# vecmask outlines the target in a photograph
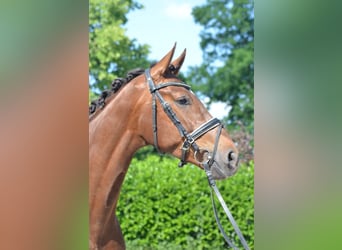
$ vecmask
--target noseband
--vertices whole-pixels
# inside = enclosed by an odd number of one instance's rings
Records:
[[[145,74],[149,87],[150,92],[152,95],[152,121],[154,141],[154,145],[158,152],[162,153],[158,147],[157,122],[157,105],[156,101],[157,97],[162,106],[164,111],[178,130],[181,136],[184,140],[183,144],[181,148],[182,151],[181,160],[178,166],[181,167],[186,164],[186,159],[187,155],[191,147],[194,152],[194,157],[199,163],[203,163],[199,156],[200,152],[205,152],[209,154],[208,157],[210,167],[213,163],[213,162],[222,128],[222,124],[220,120],[216,118],[213,118],[206,122],[196,129],[191,133],[188,133],[177,117],[175,113],[168,102],[163,98],[159,91],[160,89],[171,86],[182,87],[190,91],[190,86],[184,83],[178,82],[168,82],[160,84],[156,86],[154,83],[150,74],[150,69],[145,70]],[[202,136],[216,127],[219,127],[216,138],[214,149],[211,153],[206,150],[200,150],[199,146],[196,144],[196,140]]]
[[[184,141],[181,148],[182,151],[181,160],[178,166],[181,167],[185,165],[188,152],[192,148],[194,152],[194,157],[196,161],[203,166],[208,178],[209,184],[211,187],[211,198],[215,216],[219,229],[229,246],[236,250],[238,249],[229,239],[224,230],[219,220],[216,207],[214,202],[212,190],[214,191],[234,229],[240,239],[240,240],[245,250],[250,250],[238,226],[229,210],[220,193],[212,176],[210,168],[214,162],[214,160],[221,132],[223,126],[220,120],[216,118],[213,118],[203,124],[192,132],[188,133],[177,117],[175,113],[172,109],[169,103],[165,101],[165,100],[159,92],[160,89],[171,86],[182,87],[190,91],[190,86],[182,82],[168,82],[160,84],[156,86],[153,81],[150,73],[150,69],[145,69],[145,76],[147,80],[150,92],[152,96],[152,123],[153,129],[154,145],[158,152],[162,153],[158,147],[157,124],[157,105],[156,101],[157,97],[164,111],[178,130]],[[218,127],[213,151],[211,152],[205,149],[202,151],[196,143],[196,139],[217,127]],[[207,153],[207,159],[200,159],[199,154]]]

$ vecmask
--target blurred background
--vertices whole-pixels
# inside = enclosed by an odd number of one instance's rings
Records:
[[[1,1],[0,6],[0,147],[0,249],[88,249],[88,191],[88,119],[87,115],[88,97],[88,6],[87,2],[51,1],[31,0],[33,1]]]
[[[246,162],[237,176],[227,181],[219,183],[227,203],[240,202],[231,206],[241,227],[251,233],[246,236],[256,249],[338,249],[342,222],[341,209],[341,168],[338,163],[341,146],[341,76],[341,36],[339,27],[340,3],[331,1],[297,1],[275,2],[264,0],[252,1],[177,1],[165,11],[160,7],[157,15],[178,17],[171,20],[154,19],[154,24],[161,20],[164,30],[153,35],[161,42],[148,40],[151,35],[138,35],[130,25],[139,26],[135,21],[141,12],[149,20],[152,1],[48,1],[31,0],[27,1],[1,1],[0,6],[0,150],[0,249],[88,249],[88,104],[117,77],[124,76],[129,69],[137,67],[148,67],[151,62],[158,60],[178,41],[178,54],[185,46],[189,51],[181,77],[190,84],[212,112],[224,120],[232,134],[243,132],[238,142],[245,141]],[[209,249],[207,244],[211,241],[218,249],[223,247],[214,228],[204,227],[198,218],[209,218],[212,209],[208,208],[206,217],[191,214],[190,219],[179,216],[181,223],[192,222],[187,228],[198,228],[193,232],[185,232],[179,243],[180,249]],[[135,164],[146,164],[127,176],[128,184],[133,173],[141,177],[147,172],[164,176],[163,172],[153,168],[142,159],[147,158],[147,163],[159,162],[167,170],[173,160],[152,155],[149,148],[136,156]],[[161,228],[154,245],[176,248],[177,242],[173,237],[172,226]],[[142,229],[142,236],[127,236],[132,249],[144,248],[148,237]],[[176,178],[181,171],[206,186],[199,171],[190,166],[182,170],[176,169],[172,173]],[[180,186],[179,192],[194,185],[193,195],[206,197],[207,193],[187,178],[184,186]],[[255,214],[250,212],[254,206],[253,186],[255,180]],[[172,32],[174,39],[168,38],[165,43],[160,40]],[[200,230],[207,230],[208,239],[199,233]],[[181,38],[191,36],[192,45]],[[145,25],[136,30],[150,32]],[[178,215],[181,211],[171,211],[171,216]],[[108,6],[102,12],[96,6]],[[120,213],[129,213],[122,206]],[[152,5],[167,4],[165,0]],[[128,190],[134,184],[123,186]],[[256,170],[254,179],[254,153]],[[186,227],[175,227],[181,231]],[[133,221],[126,220],[127,226]]]
[[[256,1],[255,10],[256,15],[255,32],[255,96],[255,141],[256,167],[255,175],[256,213],[256,239],[255,243],[256,249],[339,249],[339,235],[342,219],[341,210],[342,202],[340,193],[341,189],[341,170],[338,153],[341,152],[341,100],[340,96],[341,90],[341,33],[335,24],[338,22],[340,3],[333,1],[305,1],[275,1]]]

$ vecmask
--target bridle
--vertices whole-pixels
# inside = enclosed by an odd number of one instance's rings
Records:
[[[158,99],[163,108],[164,111],[178,130],[184,141],[181,148],[182,151],[181,160],[178,166],[180,167],[185,166],[187,155],[192,147],[195,160],[199,162],[203,167],[207,175],[208,180],[211,187],[211,197],[216,221],[220,230],[228,245],[234,249],[238,249],[229,239],[224,231],[217,214],[217,212],[213,197],[212,191],[213,189],[223,208],[235,231],[239,237],[244,249],[249,250],[249,248],[238,226],[230,212],[221,195],[212,176],[210,168],[214,162],[215,155],[217,150],[219,140],[223,126],[220,120],[215,117],[204,123],[192,132],[189,134],[180,121],[170,105],[162,96],[158,90],[171,86],[182,87],[190,91],[190,86],[182,82],[167,82],[156,85],[154,83],[150,73],[150,69],[146,69],[145,74],[151,95],[152,95],[152,121],[154,145],[158,152],[162,153],[158,147],[157,124],[157,104],[156,100]],[[214,147],[212,152],[210,152],[206,149],[200,149],[196,142],[196,140],[218,126]],[[205,160],[198,155],[208,154]]]
[[[184,140],[183,144],[181,148],[182,152],[181,160],[178,166],[181,167],[186,164],[186,159],[187,155],[191,147],[193,150],[195,159],[199,160],[198,154],[200,153],[200,149],[196,142],[197,139],[209,131],[217,127],[219,127],[217,138],[219,137],[221,132],[222,126],[221,122],[217,118],[213,118],[208,121],[195,130],[191,133],[188,133],[177,117],[175,113],[172,109],[169,103],[165,101],[165,100],[160,93],[159,90],[170,86],[174,86],[186,88],[188,90],[190,90],[190,86],[184,83],[180,82],[168,82],[160,84],[156,86],[154,83],[150,74],[150,69],[145,70],[145,74],[149,87],[150,92],[152,95],[152,123],[153,129],[154,145],[158,152],[162,153],[159,148],[158,143],[157,128],[157,105],[156,101],[157,97],[162,106],[164,111],[178,130],[181,136]],[[216,140],[215,144],[215,148],[217,148],[218,140]],[[215,153],[213,150],[213,154]]]

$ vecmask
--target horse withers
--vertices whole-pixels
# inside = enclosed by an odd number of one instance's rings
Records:
[[[181,160],[181,165],[189,162],[203,168],[203,161],[210,162],[211,170],[214,179],[224,179],[234,174],[238,167],[238,152],[227,131],[222,128],[222,124],[216,119],[211,116],[204,106],[191,90],[189,86],[182,82],[177,76],[185,58],[186,50],[178,58],[172,61],[175,49],[175,45],[158,63],[145,71],[137,71],[121,81],[122,84],[114,84],[112,89],[103,93],[97,101],[93,102],[90,108],[89,137],[89,193],[90,213],[89,217],[90,229],[90,249],[125,249],[125,244],[118,220],[115,213],[121,187],[133,155],[138,149],[147,145],[153,145],[161,152],[171,154]]]

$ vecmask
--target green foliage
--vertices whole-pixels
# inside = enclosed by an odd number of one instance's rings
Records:
[[[126,76],[127,71],[139,67],[148,67],[147,55],[150,48],[146,45],[139,45],[135,39],[129,39],[125,33],[124,25],[127,21],[126,16],[130,10],[141,9],[143,6],[132,0],[125,1],[117,0],[90,0],[89,5],[89,67],[90,71],[89,73],[93,83],[91,86],[92,90],[96,91],[105,89],[115,78]]]
[[[228,124],[233,124],[240,119],[246,127],[250,127],[254,119],[254,64],[253,60],[254,54],[254,6],[252,0],[226,0],[222,1],[208,0],[206,4],[202,6],[195,7],[192,13],[196,22],[204,27],[201,33],[201,47],[203,51],[204,61],[200,66],[191,68],[186,80],[193,85],[194,89],[209,97],[211,102],[218,101],[226,102],[232,108],[226,120]]]
[[[224,240],[218,229],[213,213],[210,197],[210,189],[204,172],[194,165],[188,165],[181,169],[177,168],[177,160],[151,154],[143,160],[133,159],[123,185],[117,211],[118,216],[128,249],[136,250],[169,249],[227,249]],[[235,176],[227,180],[217,182],[218,187],[244,235],[252,248],[254,244],[254,165],[252,161],[247,165],[243,165]],[[237,243],[238,240],[226,216],[218,203],[219,217],[227,232]]]

